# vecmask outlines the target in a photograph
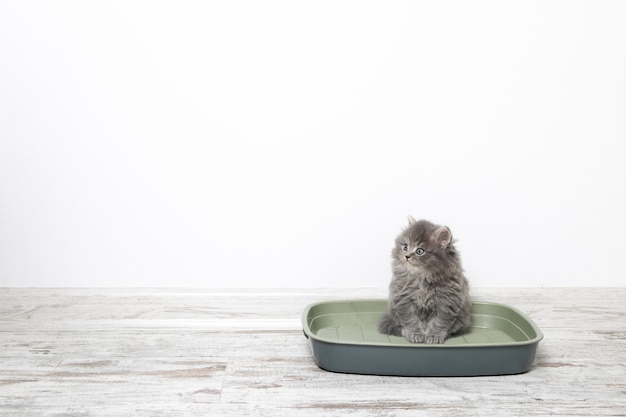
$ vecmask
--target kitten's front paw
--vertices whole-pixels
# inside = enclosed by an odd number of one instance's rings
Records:
[[[425,339],[424,335],[420,333],[416,332],[403,332],[406,339],[408,341],[411,343],[424,343]]]
[[[430,344],[443,344],[445,340],[445,337],[441,336],[438,336],[430,335],[425,337],[425,343]]]

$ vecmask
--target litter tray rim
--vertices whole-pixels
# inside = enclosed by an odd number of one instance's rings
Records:
[[[473,342],[462,344],[437,344],[415,343],[398,344],[387,342],[378,342],[351,340],[338,340],[320,336],[311,330],[310,325],[309,317],[311,310],[322,305],[329,304],[364,303],[369,302],[382,303],[386,303],[388,300],[375,298],[377,299],[350,299],[319,301],[306,306],[302,314],[302,321],[303,331],[308,340],[330,344],[380,347],[391,348],[414,349],[461,349],[511,347],[517,347],[538,344],[544,337],[542,332],[532,319],[518,309],[512,306],[503,303],[477,300],[472,302],[472,310],[476,307],[494,307],[510,311],[516,315],[528,325],[536,335],[523,341],[501,342]],[[489,316],[487,314],[472,313],[472,316]],[[517,324],[513,323],[518,328]]]

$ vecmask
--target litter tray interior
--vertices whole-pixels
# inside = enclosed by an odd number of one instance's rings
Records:
[[[333,343],[342,343],[379,345],[403,345],[412,347],[427,346],[423,344],[413,344],[408,342],[402,337],[390,336],[379,333],[377,329],[377,323],[386,306],[386,300],[372,300],[371,301],[335,302],[319,304],[310,309],[307,319],[310,332],[316,339]],[[448,338],[442,346],[473,346],[521,344],[535,342],[540,332],[520,313],[508,306],[492,303],[474,302],[472,308],[472,325],[470,329],[462,334]]]

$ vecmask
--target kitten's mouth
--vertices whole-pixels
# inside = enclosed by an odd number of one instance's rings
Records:
[[[416,263],[412,262],[411,263],[411,259],[405,259],[405,264],[412,267],[417,267]]]

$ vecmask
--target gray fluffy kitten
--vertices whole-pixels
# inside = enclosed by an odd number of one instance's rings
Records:
[[[438,226],[426,220],[417,221],[409,216],[409,225],[396,239],[392,254],[392,266],[393,276],[389,288],[389,298],[388,309],[381,317],[378,328],[381,333],[398,336],[404,336],[409,342],[436,344],[443,343],[449,336],[467,329],[471,323],[469,288],[468,282],[463,273],[460,257],[453,244],[450,230],[444,226]]]

